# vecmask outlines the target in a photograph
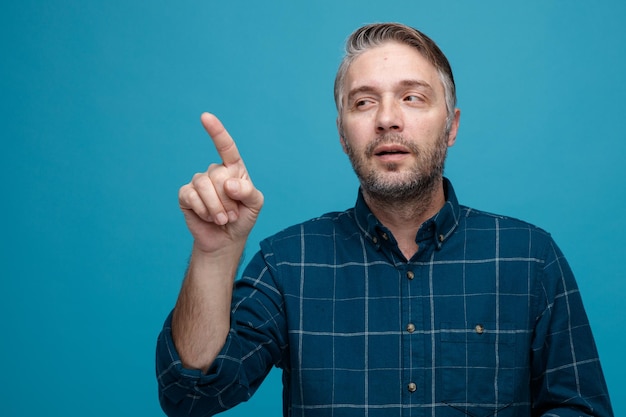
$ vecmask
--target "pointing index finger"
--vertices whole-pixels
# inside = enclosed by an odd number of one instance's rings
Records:
[[[234,165],[238,163],[244,164],[234,141],[221,122],[215,115],[206,112],[201,115],[201,121],[205,129],[210,136],[218,153],[222,160],[224,166]]]

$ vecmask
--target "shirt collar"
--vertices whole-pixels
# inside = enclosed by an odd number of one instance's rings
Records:
[[[460,207],[452,185],[448,179],[444,177],[443,184],[446,201],[441,210],[430,219],[423,223],[418,232],[416,238],[416,242],[421,242],[432,237],[438,249],[442,246],[453,233],[458,225],[460,216]],[[395,240],[387,228],[376,218],[367,205],[360,188],[355,206],[355,219],[358,226],[366,238],[378,246],[382,244],[381,239],[390,241],[390,243],[395,243]]]

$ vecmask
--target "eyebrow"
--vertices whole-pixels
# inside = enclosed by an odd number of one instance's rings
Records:
[[[413,87],[425,89],[430,90],[432,91],[433,89],[431,85],[425,81],[419,80],[404,80],[400,82],[400,85],[404,87]]]
[[[399,82],[399,86],[406,88],[410,87],[428,90],[432,92],[433,90],[432,86],[428,83],[424,81],[420,80],[414,80],[411,79],[407,80],[403,80]],[[353,89],[349,91],[347,97],[348,101],[351,101],[354,96],[360,93],[367,93],[374,92],[378,89],[376,87],[368,85],[363,85]]]

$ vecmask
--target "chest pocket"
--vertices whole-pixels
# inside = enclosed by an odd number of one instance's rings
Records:
[[[512,327],[501,323],[498,328],[494,323],[442,323],[438,358],[436,369],[438,386],[436,395],[438,401],[471,415],[490,415],[511,405],[515,399],[514,395],[515,379],[517,372],[516,364],[515,335]]]

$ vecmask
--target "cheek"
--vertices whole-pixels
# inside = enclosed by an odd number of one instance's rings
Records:
[[[343,140],[349,142],[352,148],[359,147],[359,144],[366,143],[367,141],[373,139],[367,134],[368,130],[364,123],[344,122],[343,127]]]
[[[434,118],[422,119],[417,120],[410,126],[410,131],[417,135],[418,139],[420,137],[428,141],[432,141],[439,140],[446,127],[446,123],[445,119],[438,118],[432,117]]]

